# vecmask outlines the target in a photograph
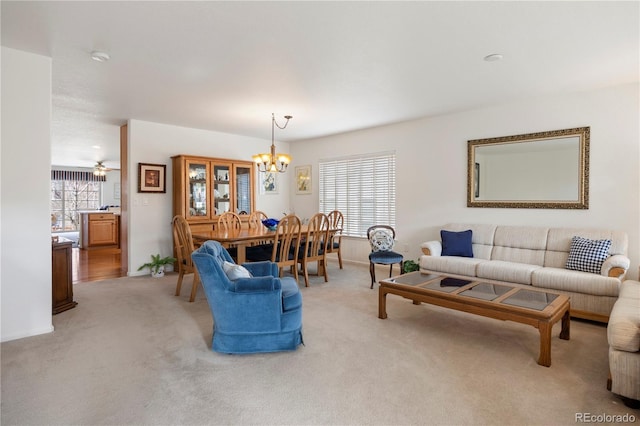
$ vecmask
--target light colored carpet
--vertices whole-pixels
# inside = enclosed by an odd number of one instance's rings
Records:
[[[559,324],[554,326],[551,368],[537,365],[539,334],[533,327],[489,319],[423,304],[419,306],[396,296],[388,296],[388,320],[377,319],[377,290],[369,290],[368,267],[349,264],[341,271],[334,262],[329,265],[330,283],[313,276],[310,288],[303,288],[305,345],[293,352],[239,356],[211,352],[212,318],[201,288],[195,303],[187,303],[191,279],[187,278],[182,297],[173,296],[177,276],[123,278],[75,285],[76,308],[54,316],[55,332],[1,344],[2,425],[78,424],[156,425],[255,424],[493,424],[575,424],[576,413],[619,415],[630,413],[640,417],[606,389],[608,367],[605,325],[572,320],[570,341],[558,340]]]

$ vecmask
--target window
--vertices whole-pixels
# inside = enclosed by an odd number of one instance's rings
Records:
[[[344,235],[362,237],[366,237],[366,232],[369,227],[376,224],[385,224],[395,227],[395,152],[386,152],[343,158],[319,160],[319,201],[320,211],[327,214],[333,210],[340,210],[344,216]]]
[[[90,172],[84,172],[53,170],[51,176],[51,227],[52,231],[72,231],[79,230],[80,226],[79,219],[79,211],[86,210],[97,210],[100,206],[101,182],[105,181],[105,176],[95,176]]]

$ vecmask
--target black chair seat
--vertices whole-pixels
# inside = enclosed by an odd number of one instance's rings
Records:
[[[259,245],[246,247],[246,257],[247,261],[255,262],[258,261],[264,261],[271,260],[273,248],[273,244],[265,244],[263,245]]]
[[[370,262],[378,264],[392,264],[399,263],[403,261],[403,255],[392,251],[380,251],[378,252],[373,252],[369,254],[369,258]]]

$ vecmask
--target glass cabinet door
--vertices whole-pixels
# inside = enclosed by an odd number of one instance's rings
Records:
[[[214,215],[218,215],[232,210],[232,188],[231,186],[232,172],[230,164],[213,164],[214,211]]]
[[[235,212],[239,214],[250,214],[252,211],[252,196],[251,192],[253,187],[252,170],[252,166],[234,166],[235,177],[234,175],[236,189]]]
[[[207,182],[209,170],[209,164],[205,162],[187,162],[187,168],[189,187],[187,196],[188,198],[188,217],[194,219],[207,217],[209,213],[207,195],[208,193]]]

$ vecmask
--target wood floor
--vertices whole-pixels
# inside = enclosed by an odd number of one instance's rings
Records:
[[[102,279],[115,278],[126,276],[121,269],[121,255],[120,249],[110,249],[82,250],[78,248],[73,248],[72,251],[73,258],[72,267],[73,284],[102,280]]]

